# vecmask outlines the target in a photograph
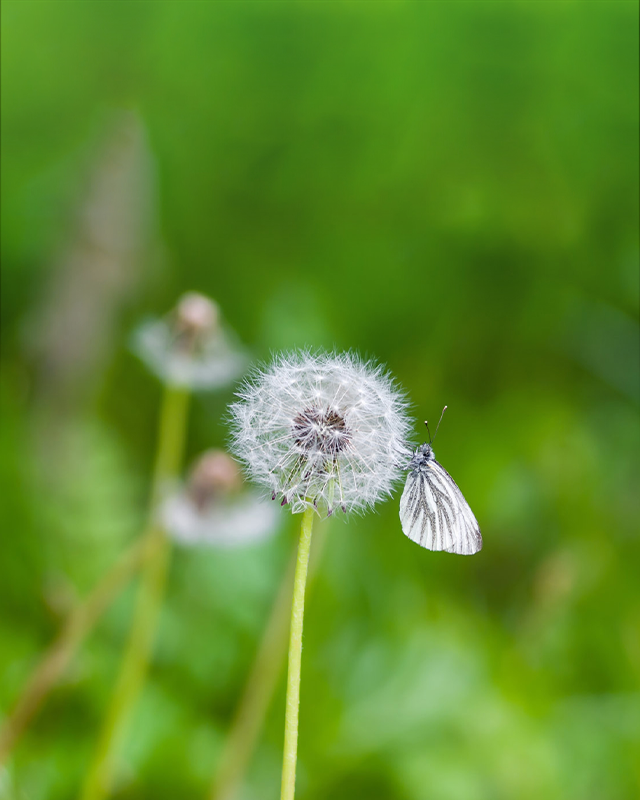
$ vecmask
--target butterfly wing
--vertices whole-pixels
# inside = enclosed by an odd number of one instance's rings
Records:
[[[400,516],[402,529],[406,536],[419,545],[428,549],[466,555],[474,554],[482,548],[482,538],[478,524],[472,511],[454,480],[444,468],[435,460],[430,460],[424,470],[412,470],[408,475],[400,503]]]

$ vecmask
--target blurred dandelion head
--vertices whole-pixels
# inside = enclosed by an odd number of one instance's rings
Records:
[[[312,506],[322,517],[336,510],[359,512],[369,508],[390,492],[408,452],[406,441],[409,429],[405,398],[382,368],[349,353],[340,354],[296,352],[279,356],[270,366],[258,371],[244,385],[239,393],[240,400],[231,406],[234,455],[244,463],[251,478],[269,489],[273,500],[280,496],[282,505],[289,504],[294,514]]]
[[[223,451],[212,450],[204,453],[193,466],[185,485],[166,500],[162,510],[163,523],[170,536],[179,543],[191,545],[201,544],[226,547],[247,544],[262,540],[276,531],[278,520],[276,510],[255,490],[242,491],[242,477],[235,461]]]
[[[242,477],[235,461],[222,451],[212,450],[206,452],[197,460],[190,473],[187,483],[187,492],[196,506],[200,508],[205,508],[219,498],[236,492],[242,487]]]
[[[177,305],[175,312],[176,329],[181,334],[190,339],[196,339],[200,336],[208,335],[218,327],[219,319],[219,310],[217,305],[210,299],[198,293],[190,292],[182,296]]]
[[[180,299],[175,309],[164,318],[148,320],[141,324],[134,334],[133,349],[155,375],[167,384],[189,388],[193,390],[210,390],[222,387],[239,377],[246,363],[245,355],[237,343],[232,332],[221,324],[219,308],[212,300],[198,293],[189,292]]]

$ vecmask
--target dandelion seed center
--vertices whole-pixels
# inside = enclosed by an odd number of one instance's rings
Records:
[[[295,441],[303,450],[310,452],[320,452],[328,456],[335,456],[348,446],[351,436],[343,416],[337,410],[330,408],[325,409],[308,407],[294,417],[292,429]]]

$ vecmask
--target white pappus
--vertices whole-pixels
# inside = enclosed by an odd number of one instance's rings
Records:
[[[429,443],[420,444],[407,466],[409,471],[400,503],[400,517],[403,533],[414,542],[427,549],[465,555],[476,554],[482,547],[482,538],[478,522],[458,486],[450,475],[435,458],[430,439]]]
[[[273,499],[278,498],[296,514],[312,506],[322,517],[337,512],[365,511],[390,492],[401,473],[401,465],[409,454],[405,443],[409,427],[405,398],[388,374],[379,366],[362,360],[355,354],[299,351],[278,356],[271,365],[257,371],[244,385],[239,393],[240,400],[231,406],[234,455],[244,463],[251,478],[268,488]]]

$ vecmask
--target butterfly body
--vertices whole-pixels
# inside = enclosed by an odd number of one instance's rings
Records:
[[[414,542],[428,549],[466,555],[474,554],[482,548],[482,536],[475,516],[454,480],[436,459],[431,445],[425,443],[418,447],[408,465],[409,471],[400,503],[400,516],[403,533]]]

